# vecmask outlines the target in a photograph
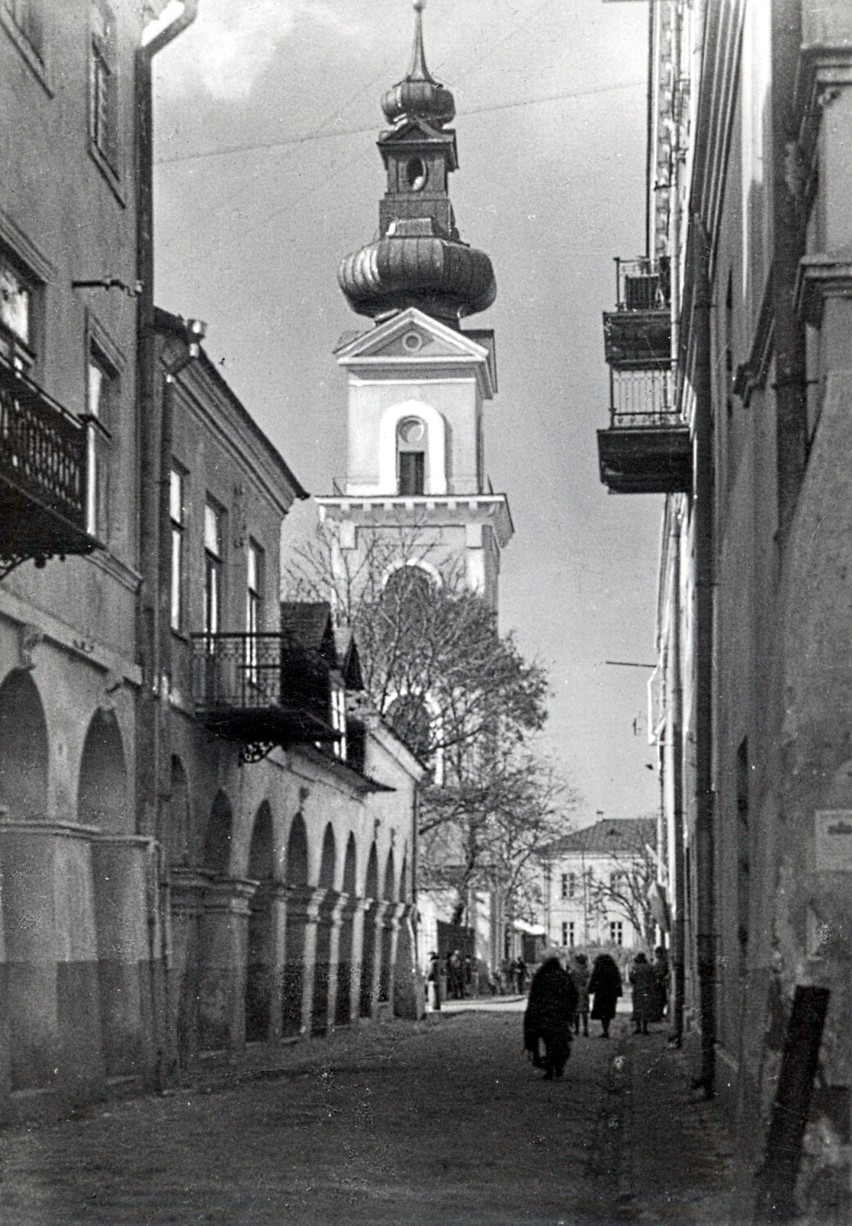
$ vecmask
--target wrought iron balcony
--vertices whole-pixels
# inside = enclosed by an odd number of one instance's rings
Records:
[[[692,446],[687,425],[672,406],[671,391],[672,376],[669,370],[625,370],[615,368],[610,371],[611,388],[610,428],[597,431],[601,480],[613,493],[671,493],[687,491],[691,488]]]
[[[331,682],[328,665],[319,653],[300,646],[286,632],[272,633],[225,633],[193,635],[192,691],[197,714],[212,733],[240,742],[243,761],[256,761],[275,747],[334,740],[340,735],[333,729],[331,719]]]
[[[27,558],[42,566],[48,557],[91,552],[99,543],[85,531],[87,434],[82,424],[0,354],[0,576]]]
[[[671,356],[670,284],[668,258],[616,260],[616,310],[603,315],[606,360],[613,368],[641,370],[670,366]]]

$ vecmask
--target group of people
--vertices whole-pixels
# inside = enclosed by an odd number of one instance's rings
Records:
[[[544,1069],[547,1081],[561,1077],[570,1054],[572,1034],[588,1036],[588,1018],[601,1021],[601,1037],[607,1038],[623,989],[622,975],[614,958],[606,953],[598,954],[590,970],[587,955],[581,952],[574,955],[570,969],[565,969],[558,953],[553,951],[546,954],[531,982],[527,1007],[524,1016],[524,1045],[535,1067]],[[653,963],[641,952],[635,956],[628,977],[632,990],[633,1034],[648,1033],[648,1023],[661,1020],[667,1004],[669,971],[666,949],[661,946],[656,949]]]

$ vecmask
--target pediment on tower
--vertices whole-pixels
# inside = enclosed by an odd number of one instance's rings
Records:
[[[379,141],[381,147],[390,148],[412,144],[433,143],[456,145],[456,134],[454,130],[437,128],[431,125],[423,119],[418,117],[413,117],[400,123],[392,129],[382,132]]]
[[[340,365],[378,374],[383,367],[390,373],[398,375],[402,366],[413,372],[419,368],[434,374],[442,369],[461,373],[465,370],[474,371],[481,383],[483,396],[490,399],[496,391],[496,373],[493,334],[486,330],[479,330],[474,334],[468,334],[448,327],[412,306],[366,332],[343,338],[335,353]]]

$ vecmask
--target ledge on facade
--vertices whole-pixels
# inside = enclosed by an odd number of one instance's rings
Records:
[[[359,794],[377,793],[392,793],[397,790],[393,787],[379,782],[353,765],[338,757],[330,750],[318,748],[314,745],[305,744],[298,746],[298,752],[324,768],[329,769],[331,773],[350,785]]]
[[[834,255],[819,253],[803,256],[799,263],[794,291],[794,307],[801,320],[815,327],[820,327],[825,298],[830,297],[852,298],[852,252],[846,251]]]

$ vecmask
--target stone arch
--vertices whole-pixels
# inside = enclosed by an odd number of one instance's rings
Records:
[[[47,816],[49,747],[47,726],[43,705],[36,686],[27,671],[16,670],[7,677],[0,688],[0,804],[8,809],[10,816],[18,820],[43,818]]]
[[[190,807],[188,777],[182,761],[179,756],[173,755],[171,761],[171,794],[169,806],[169,826],[166,837],[169,861],[170,865],[174,867],[188,865],[190,857],[189,843],[190,825]]]
[[[373,988],[376,954],[376,902],[378,895],[378,860],[376,844],[374,840],[370,850],[366,871],[364,895],[367,901],[364,915],[359,1012],[361,1016],[372,1016],[374,1000]]]
[[[206,831],[202,856],[203,867],[218,876],[227,876],[230,865],[233,830],[233,813],[230,801],[224,791],[219,791],[214,799]]]
[[[385,870],[383,892],[383,899],[390,901],[396,901],[395,858],[393,848],[391,848],[388,853]]]
[[[245,1030],[247,1042],[269,1039],[273,1031],[272,1007],[274,967],[273,910],[272,885],[275,867],[275,855],[272,813],[268,801],[263,801],[256,812],[249,846],[248,876],[259,884],[251,900],[248,923],[248,946],[245,987]]]
[[[301,814],[297,813],[294,818],[291,827],[288,840],[285,865],[285,875],[288,886],[307,886],[309,878],[309,862],[307,828],[304,819]]]
[[[357,851],[354,833],[350,832],[346,848],[344,863],[342,888],[344,893],[355,894],[357,890],[356,874],[357,870]]]
[[[324,833],[318,883],[320,888],[333,889],[335,884],[336,856],[336,843],[333,829],[331,823],[328,823]]]
[[[447,481],[446,468],[447,429],[445,419],[433,406],[421,401],[411,400],[388,407],[383,414],[379,426],[379,488],[383,491],[398,491],[397,460],[397,441],[399,424],[407,417],[419,419],[425,427],[425,448],[426,468],[424,494],[441,496],[447,494]]]
[[[420,572],[429,580],[430,585],[438,589],[443,588],[444,582],[442,575],[435,565],[423,559],[404,559],[395,561],[388,566],[382,580],[383,589],[387,588],[394,580],[398,576],[407,569],[415,573]]]
[[[103,831],[115,832],[126,831],[128,826],[128,790],[127,771],[122,738],[115,715],[112,711],[98,710],[91,720],[84,744],[79,777],[77,806],[78,820],[81,824],[93,826]]]
[[[297,813],[293,819],[288,838],[285,865],[285,882],[293,893],[289,899],[285,941],[286,947],[282,999],[282,1032],[286,1035],[298,1034],[302,1027],[302,1005],[304,990],[304,963],[306,948],[306,927],[307,919],[304,899],[299,896],[307,890],[309,879],[309,850],[306,824],[301,813]]]
[[[335,1025],[348,1024],[351,1020],[352,1002],[352,969],[354,929],[352,903],[344,908],[341,916],[338,961],[338,979],[335,1006]],[[351,897],[357,893],[357,851],[354,833],[350,832],[347,842],[343,870],[342,887],[343,893]]]

